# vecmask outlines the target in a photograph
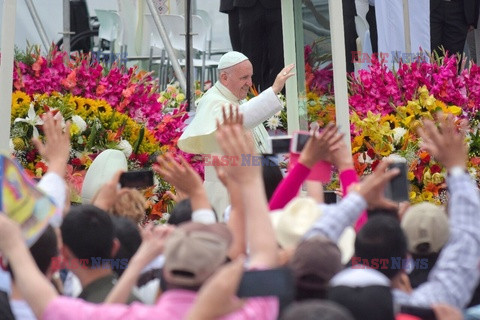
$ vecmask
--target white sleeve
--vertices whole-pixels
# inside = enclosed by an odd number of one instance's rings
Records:
[[[63,211],[66,199],[66,184],[63,178],[57,174],[52,172],[47,172],[41,179],[37,185],[37,187],[47,194],[53,201],[57,208],[57,210],[51,220],[50,224],[55,227],[59,227],[62,221]]]
[[[197,222],[207,224],[212,224],[217,222],[216,220],[214,211],[210,209],[199,209],[192,212],[192,222]]]
[[[276,113],[282,109],[282,103],[274,92],[272,88],[270,87],[259,95],[240,105],[239,110],[243,114],[244,118],[244,126],[249,129],[252,129],[267,120]]]

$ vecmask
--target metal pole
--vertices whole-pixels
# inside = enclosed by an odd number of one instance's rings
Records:
[[[284,55],[285,65],[289,64],[296,60],[295,30],[294,5],[294,0],[282,0],[281,4],[282,24]],[[300,129],[299,118],[299,102],[298,85],[297,81],[287,81],[285,87],[287,114],[287,121],[288,133],[290,134]]]
[[[4,0],[3,7],[3,14],[1,22],[1,43],[0,88],[0,108],[2,116],[0,118],[0,150],[9,151],[10,127],[11,101],[13,77],[14,53],[15,24],[16,14],[16,0]]]
[[[25,0],[25,2],[27,6],[35,26],[40,37],[43,45],[44,46],[46,51],[48,52],[50,47],[50,41],[49,41],[42,23],[37,12],[32,0]]]
[[[70,58],[70,41],[71,37],[70,28],[70,0],[63,0],[63,51],[67,53],[66,58]]]
[[[403,0],[403,7],[404,27],[405,47],[406,54],[407,53],[411,53],[411,41],[410,24],[409,5],[408,0]]]
[[[329,0],[329,13],[331,36],[333,69],[334,75],[334,86],[335,90],[334,94],[335,98],[336,122],[337,126],[339,126],[341,132],[345,134],[345,142],[350,149],[351,146],[348,94],[345,49],[344,34],[343,19],[338,19],[334,17],[343,17],[342,1],[334,0]]]
[[[187,111],[194,111],[195,107],[193,94],[196,90],[193,90],[194,86],[193,66],[192,45],[192,24],[191,26],[192,7],[191,0],[187,0],[185,8],[185,28],[186,32],[185,36],[186,52],[186,82],[187,86],[186,91],[186,95],[188,103],[187,106]]]
[[[187,87],[185,77],[182,71],[179,63],[165,29],[158,13],[152,0],[146,0],[148,6],[154,20],[155,24],[164,44],[169,58],[172,64],[173,69],[181,88],[185,91]]]

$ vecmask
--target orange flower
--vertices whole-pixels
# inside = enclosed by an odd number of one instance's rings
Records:
[[[99,85],[96,90],[96,94],[97,96],[101,96],[105,91],[106,89],[104,85]]]
[[[430,157],[429,153],[425,151],[421,151],[419,154],[419,157],[423,163],[427,163],[430,162]]]
[[[437,185],[432,182],[425,186],[425,191],[431,192],[434,196],[438,196],[439,194],[440,188],[441,190],[441,185]]]

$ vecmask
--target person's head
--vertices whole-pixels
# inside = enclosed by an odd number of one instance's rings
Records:
[[[407,257],[407,240],[400,226],[398,219],[384,215],[376,215],[369,219],[368,221],[357,234],[355,242],[355,251],[354,258],[357,263],[372,265],[376,263],[382,265],[377,269],[391,280],[394,277],[403,270],[403,262],[397,263],[395,268],[393,258],[402,261]]]
[[[393,298],[390,285],[390,280],[384,275],[376,270],[370,269],[345,269],[333,277],[330,282],[330,286],[327,296],[328,300],[332,301],[346,308],[351,313],[355,320],[394,320],[394,311]]]
[[[113,271],[120,277],[124,271],[126,266],[141,244],[142,240],[139,230],[137,226],[133,221],[128,218],[124,217],[113,217],[113,222],[115,230],[115,237],[120,241],[120,246],[116,254],[113,258],[120,262],[120,264],[115,264],[115,266],[112,266]]]
[[[175,205],[170,213],[170,215],[168,219],[168,224],[173,225],[179,225],[182,223],[192,221],[192,210],[190,197],[182,200]],[[216,214],[214,215],[216,220],[217,221],[217,216]],[[212,207],[212,209],[215,214],[215,211]]]
[[[121,190],[113,206],[112,214],[116,216],[121,216],[129,218],[137,224],[140,224],[144,220],[145,216],[145,209],[146,199],[140,191],[130,188]]]
[[[307,301],[298,302],[291,304],[283,313],[280,319],[283,320],[295,320],[299,319],[306,320],[354,320],[354,319],[348,310],[336,303],[330,301],[314,300],[305,300]]]
[[[263,162],[262,160],[262,173],[264,184],[267,199],[269,202],[271,198],[277,187],[283,179],[283,175],[279,166],[272,160],[267,158],[267,161]]]
[[[206,224],[191,222],[187,222],[179,226],[167,239],[164,252],[165,262],[163,269],[163,276],[168,288],[180,288],[192,290],[197,290],[227,259],[228,250],[232,241],[232,236],[225,224],[218,223],[214,224]]]
[[[406,212],[401,222],[401,226],[408,240],[408,249],[411,254],[415,256],[428,256],[434,254],[438,254],[449,239],[449,221],[444,207],[425,202],[412,205]]]
[[[53,259],[59,255],[58,248],[57,237],[54,229],[52,226],[48,225],[44,232],[38,239],[30,248],[31,254],[39,269],[44,275],[49,276],[50,267],[51,267]],[[13,278],[13,273],[8,265],[8,270]]]
[[[64,250],[74,255],[72,258],[85,259],[90,263],[92,258],[110,259],[115,253],[118,242],[114,247],[114,238],[115,240],[114,228],[111,216],[106,212],[92,205],[81,205],[73,207],[64,219],[61,228],[61,232],[64,245]]]
[[[219,81],[235,95],[240,100],[246,98],[252,84],[253,66],[246,56],[239,52],[232,51],[223,55],[220,60],[218,65],[219,73]]]
[[[309,299],[322,299],[326,297],[327,288],[330,280],[335,274],[342,270],[341,255],[340,251],[336,244],[322,236],[315,236],[300,243],[296,249],[294,254],[289,264],[294,276],[296,289],[296,296],[295,300],[299,301]]]
[[[297,197],[291,201],[282,209],[273,211],[270,215],[278,244],[284,249],[295,248],[299,243],[304,235],[322,215],[322,212],[315,199],[307,197]]]

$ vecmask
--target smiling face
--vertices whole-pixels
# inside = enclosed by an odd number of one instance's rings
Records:
[[[252,85],[253,66],[249,60],[245,60],[229,68],[227,68],[221,71],[220,78],[221,83],[226,87],[240,100],[245,99],[249,90]]]

